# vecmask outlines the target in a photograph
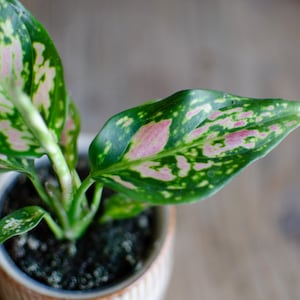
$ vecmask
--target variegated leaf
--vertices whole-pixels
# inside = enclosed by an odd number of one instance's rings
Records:
[[[13,106],[10,100],[11,95],[10,91],[12,84],[21,89],[31,98],[35,106],[39,110],[47,125],[59,139],[62,130],[65,122],[67,104],[62,65],[59,56],[51,39],[40,23],[16,0],[0,0],[0,38],[1,42],[0,49],[0,144],[1,153],[9,155],[36,156],[40,156],[42,151],[38,143],[28,129],[19,114],[17,108]]]
[[[173,204],[198,200],[205,198],[215,193],[244,168],[250,163],[263,156],[279,143],[286,135],[300,124],[300,103],[296,102],[277,99],[253,99],[240,97],[221,92],[205,90],[187,90],[175,94],[159,102],[127,110],[111,118],[93,141],[89,151],[93,177],[102,181],[111,188],[124,193],[135,199],[152,203],[168,203]]]
[[[78,159],[77,150],[77,140],[79,135],[80,129],[80,116],[74,102],[70,99],[69,100],[69,104],[67,117],[64,129],[63,129],[60,142],[61,147],[68,164],[71,169],[75,168],[77,164],[77,157]]]
[[[32,229],[40,223],[40,222],[47,213],[41,208],[37,206],[28,206],[15,211],[1,219],[0,222],[0,243],[2,243],[8,239],[14,236],[22,234]]]

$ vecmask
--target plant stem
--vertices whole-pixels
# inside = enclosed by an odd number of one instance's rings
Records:
[[[49,213],[45,214],[45,219],[49,227],[52,231],[57,239],[63,239],[65,237],[64,232],[57,224],[50,215],[51,214],[47,214]]]
[[[80,217],[82,209],[82,202],[86,200],[86,196],[85,194],[86,192],[91,186],[95,181],[90,175],[85,178],[74,196],[71,210],[72,220],[78,220]]]
[[[93,200],[91,206],[91,213],[96,213],[98,209],[101,202],[101,198],[103,189],[103,184],[101,183],[97,183],[95,187],[94,195],[93,196]]]
[[[20,172],[24,174],[29,178],[36,190],[42,201],[48,205],[50,205],[50,200],[38,177],[34,164],[33,160],[29,159],[21,159],[13,157],[8,157],[7,160],[11,166],[12,171],[13,169]]]
[[[54,136],[48,128],[38,110],[33,104],[28,96],[16,87],[14,85],[11,89],[12,91],[12,95],[11,100],[18,110],[27,126],[46,152],[52,164],[54,170],[58,178],[62,192],[62,199],[64,207],[67,210],[68,209],[72,199],[72,177],[70,171],[60,148],[56,142]]]
[[[74,183],[76,189],[77,191],[80,187],[82,183],[82,182],[78,174],[76,169],[72,169],[74,170],[71,170],[73,181],[73,185]],[[88,204],[86,196],[84,194],[84,199],[80,200],[82,201],[81,207],[85,209],[88,209]]]
[[[61,196],[59,192],[56,188],[56,187],[52,185],[48,182],[46,182],[46,186],[47,192],[50,197],[50,205],[48,205],[52,208],[61,224],[65,230],[69,230],[70,228],[70,223],[66,212],[64,209],[60,200],[61,198]]]
[[[78,220],[73,228],[73,238],[75,238],[75,239],[79,237],[84,233],[87,228],[91,223],[96,213],[97,212],[101,202],[101,197],[103,189],[103,184],[101,183],[97,183],[95,187],[95,189],[90,209],[89,209],[88,213]]]
[[[48,196],[40,182],[38,178],[36,173],[27,173],[27,175],[30,180],[34,186],[35,189],[38,193],[40,197],[46,204],[50,206],[51,204],[51,202]]]

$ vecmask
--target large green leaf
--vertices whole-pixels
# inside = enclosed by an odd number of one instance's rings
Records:
[[[2,243],[6,240],[14,236],[22,234],[32,229],[40,223],[40,222],[47,213],[41,208],[37,206],[28,206],[15,211],[1,219],[0,222],[0,243]]]
[[[34,137],[30,132],[20,116],[17,108],[13,106],[10,98],[13,96],[10,89],[12,85],[22,89],[31,99],[36,108],[38,109],[47,125],[54,134],[58,140],[65,123],[67,104],[62,64],[56,49],[51,39],[41,24],[16,0],[0,0],[0,114],[0,148],[1,153],[9,155],[36,156],[40,156],[43,151]]]
[[[265,155],[291,131],[300,124],[300,103],[296,102],[277,99],[253,99],[241,97],[222,92],[205,90],[188,90],[179,92],[161,101],[144,106],[130,109],[111,118],[93,141],[89,150],[89,155],[91,163],[91,173],[94,178],[102,181],[111,188],[124,193],[133,198],[152,203],[179,203],[199,200],[211,195],[217,191],[251,162]]]

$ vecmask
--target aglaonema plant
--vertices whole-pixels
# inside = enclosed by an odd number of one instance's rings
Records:
[[[77,240],[93,221],[105,222],[112,219],[132,217],[148,206],[187,203],[207,198],[217,192],[250,163],[265,155],[300,124],[300,102],[279,99],[255,99],[237,96],[224,92],[208,90],[187,90],[178,92],[164,99],[126,110],[110,118],[90,145],[88,156],[90,165],[89,175],[83,180],[79,179],[76,169],[78,159],[77,142],[80,126],[78,111],[66,91],[61,60],[51,39],[40,23],[16,0],[0,0],[0,172],[17,171],[26,175],[31,181],[44,204],[43,208],[39,206],[24,207],[2,218],[0,222],[0,243],[13,236],[24,233],[38,225],[44,218],[58,239]],[[47,157],[56,175],[57,182],[40,182],[35,160],[43,156]],[[116,192],[108,201],[100,218],[94,219],[101,203],[101,193],[105,186]],[[87,190],[94,189],[91,199],[87,199]]]

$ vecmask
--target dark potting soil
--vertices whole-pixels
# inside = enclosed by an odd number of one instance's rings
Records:
[[[153,209],[149,209],[136,217],[131,219],[115,221],[104,224],[95,223],[91,225],[84,236],[74,244],[66,241],[57,241],[52,234],[45,223],[41,223],[37,228],[23,235],[12,238],[5,243],[5,248],[18,267],[31,277],[40,282],[55,288],[61,288],[67,290],[88,290],[108,287],[120,281],[141,268],[154,242],[154,237],[155,226]],[[21,176],[17,180],[13,188],[6,195],[7,200],[4,206],[4,215],[22,206],[36,204],[39,200],[30,182]],[[40,177],[47,177],[46,173],[41,173]]]

